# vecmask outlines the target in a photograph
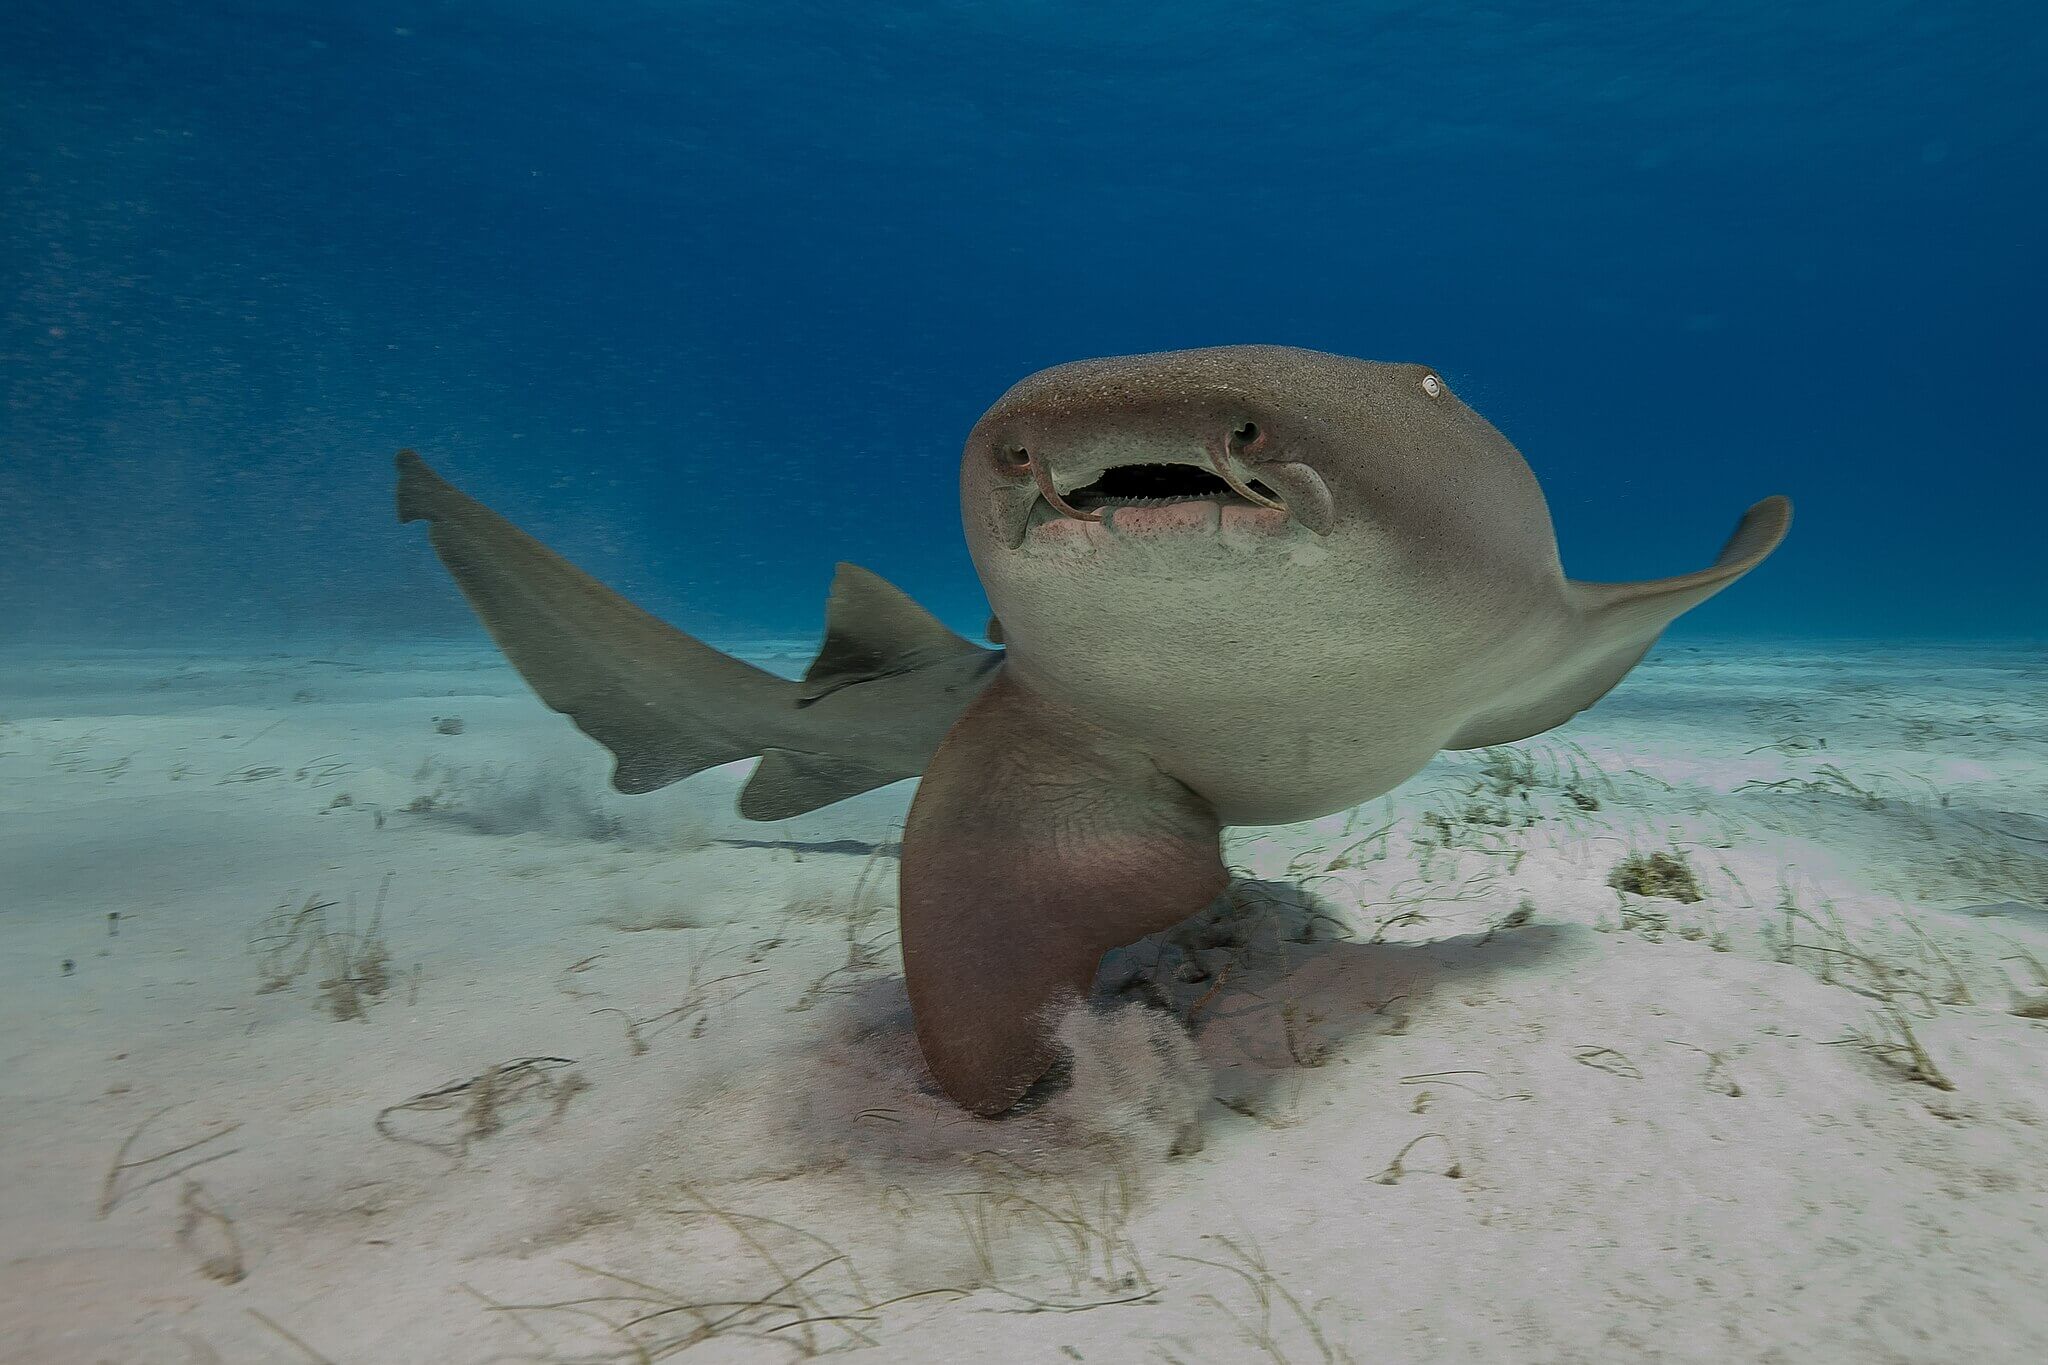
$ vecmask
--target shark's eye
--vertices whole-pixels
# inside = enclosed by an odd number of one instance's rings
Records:
[[[1441,380],[1435,374],[1428,374],[1422,379],[1421,385],[1425,393],[1432,398],[1440,397],[1444,390],[1444,386]]]

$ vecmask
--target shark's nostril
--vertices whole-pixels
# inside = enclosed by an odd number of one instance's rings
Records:
[[[1029,469],[1031,462],[1030,450],[1022,446],[999,446],[996,451],[996,462],[999,468],[1011,473],[1021,473]]]
[[[1250,457],[1263,449],[1267,442],[1267,434],[1257,423],[1248,421],[1233,430],[1230,435],[1228,445],[1231,454],[1240,457]]]

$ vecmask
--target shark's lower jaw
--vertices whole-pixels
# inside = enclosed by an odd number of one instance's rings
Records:
[[[1230,545],[1267,542],[1290,531],[1292,520],[1285,510],[1265,509],[1229,497],[1225,499],[1185,498],[1169,501],[1108,503],[1099,507],[1101,520],[1080,520],[1062,515],[1041,502],[1033,511],[1024,545],[1071,549],[1101,547],[1117,543],[1172,543],[1212,539]]]

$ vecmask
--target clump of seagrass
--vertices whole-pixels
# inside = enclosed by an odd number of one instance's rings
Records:
[[[1938,1015],[1937,990],[1942,988],[1952,1000],[1962,977],[1937,947],[1924,937],[1950,976],[1946,986],[1908,965],[1885,961],[1855,943],[1829,901],[1813,912],[1801,907],[1789,880],[1781,893],[1782,928],[1774,934],[1778,960],[1809,966],[1824,984],[1840,986],[1877,1003],[1876,1027],[1859,1030],[1838,1043],[1852,1044],[1908,1080],[1947,1092],[1956,1088],[1919,1040],[1907,1002],[1917,1001],[1922,1020]],[[1807,939],[1800,936],[1801,925],[1811,932]]]
[[[328,912],[339,904],[316,893],[308,897],[295,911],[287,901],[263,921],[252,941],[261,978],[257,993],[266,994],[286,989],[317,966],[321,974],[317,989],[322,1006],[335,1020],[365,1019],[368,1006],[389,991],[392,981],[389,950],[382,933],[382,916],[393,874],[387,873],[379,888],[373,911],[366,926],[358,934],[353,896],[339,928],[330,921]]]
[[[1707,1058],[1707,1067],[1702,1079],[1703,1085],[1709,1090],[1734,1098],[1740,1098],[1745,1092],[1729,1069],[1725,1055],[1682,1040],[1665,1040],[1675,1046],[1683,1047],[1698,1053]]]
[[[647,1055],[654,1039],[678,1026],[688,1025],[688,1037],[694,1040],[703,1037],[714,1012],[765,983],[758,981],[742,986],[734,983],[767,975],[766,967],[724,974],[706,980],[701,976],[708,960],[720,954],[698,953],[691,960],[679,1004],[640,1018],[618,1007],[601,1007],[592,1014],[617,1014],[623,1021],[629,1052],[635,1056]]]
[[[297,1335],[269,1316],[253,1308],[246,1308],[245,1312],[252,1319],[293,1346],[312,1365],[335,1365],[331,1358],[317,1351]]]
[[[1228,1306],[1220,1295],[1206,1292],[1196,1295],[1196,1301],[1227,1317],[1257,1357],[1281,1363],[1315,1360],[1324,1365],[1340,1365],[1352,1358],[1333,1342],[1320,1316],[1325,1303],[1306,1304],[1275,1274],[1258,1243],[1248,1237],[1241,1241],[1219,1234],[1205,1234],[1204,1239],[1217,1242],[1227,1251],[1228,1261],[1177,1255],[1176,1260],[1221,1271],[1238,1280],[1248,1296],[1243,1307]],[[1161,1348],[1161,1357],[1175,1365],[1181,1361]]]
[[[1774,781],[1754,780],[1735,788],[1735,792],[1760,791],[1787,794],[1833,796],[1846,797],[1865,810],[1881,810],[1888,799],[1872,785],[1856,781],[1838,766],[1831,763],[1819,766],[1812,777],[1779,779]]]
[[[2033,978],[2033,988],[2014,986],[2011,992],[2011,1012],[2019,1017],[2031,1019],[2048,1019],[2048,967],[2035,955],[2008,939],[2006,943],[2014,949],[2014,953],[2003,960],[2026,962],[2031,969]]]
[[[1387,1185],[1398,1184],[1409,1172],[1405,1162],[1407,1157],[1417,1146],[1430,1139],[1434,1139],[1441,1143],[1448,1154],[1445,1165],[1441,1173],[1446,1179],[1462,1179],[1464,1175],[1463,1167],[1449,1139],[1443,1133],[1427,1132],[1412,1139],[1400,1149],[1381,1172],[1373,1178],[1376,1183]]]
[[[148,1126],[178,1106],[170,1105],[156,1110],[141,1121],[121,1144],[103,1180],[96,1215],[103,1218],[110,1214],[122,1200],[151,1186],[180,1177],[200,1165],[233,1155],[239,1148],[223,1148],[213,1145],[241,1127],[239,1121],[221,1125],[200,1137],[162,1149],[148,1156],[131,1158],[130,1153]],[[149,1171],[152,1167],[159,1168],[143,1179],[129,1180],[130,1173]],[[169,1166],[158,1165],[178,1158],[186,1158]]]
[[[1146,1300],[1159,1293],[1142,1261],[1130,1227],[1136,1212],[1135,1176],[1118,1160],[1127,1150],[1112,1138],[1093,1141],[1112,1159],[1103,1179],[1058,1173],[991,1150],[972,1154],[965,1159],[983,1177],[979,1187],[946,1194],[977,1266],[976,1288],[1019,1301],[1027,1311],[1070,1311]],[[1049,1256],[1066,1278],[1066,1288],[1051,1299],[1028,1296],[1002,1286],[1015,1256],[1024,1267]]]
[[[1316,1034],[1315,1027],[1324,1016],[1291,1000],[1283,1005],[1281,1012],[1284,1039],[1290,1056],[1297,1066],[1308,1068],[1320,1067],[1327,1062],[1333,1049],[1330,1043]]]
[[[576,1095],[590,1086],[587,1080],[575,1069],[575,1060],[555,1057],[526,1057],[495,1065],[468,1079],[454,1081],[380,1110],[373,1124],[379,1134],[391,1140],[425,1147],[460,1160],[472,1143],[526,1123],[545,1124],[558,1120]]]
[[[1856,1043],[1869,1055],[1910,1081],[1943,1091],[1955,1090],[1954,1082],[1940,1069],[1917,1036],[1909,1013],[1897,999],[1888,998],[1880,1002],[1880,1012],[1874,1016],[1877,1026],[1859,1031],[1846,1041]]]
[[[753,1287],[722,1293],[668,1286],[651,1279],[579,1264],[575,1267],[602,1282],[602,1291],[559,1302],[502,1303],[471,1289],[491,1311],[510,1315],[532,1336],[549,1348],[549,1359],[656,1361],[682,1355],[702,1343],[719,1341],[734,1349],[748,1341],[773,1344],[799,1359],[878,1345],[883,1321],[892,1306],[935,1297],[967,1298],[972,1289],[947,1285],[877,1298],[846,1251],[819,1235],[781,1219],[724,1208],[685,1184],[678,1187],[687,1203],[667,1212],[697,1225],[723,1245],[697,1262],[702,1269],[735,1273],[748,1268],[762,1276]],[[548,1340],[557,1331],[575,1334],[574,1342]]]
[[[180,1205],[181,1218],[176,1233],[177,1243],[196,1259],[201,1273],[224,1284],[237,1284],[247,1275],[244,1254],[232,1220],[208,1195],[197,1181],[184,1182]]]
[[[1696,876],[1682,854],[1660,851],[1647,854],[1631,852],[1609,873],[1607,885],[1622,893],[1648,897],[1664,897],[1688,904],[1703,900],[1703,894]]]
[[[1594,812],[1603,808],[1599,792],[1604,791],[1610,799],[1616,794],[1615,784],[1581,747],[1571,744],[1523,750],[1501,747],[1482,749],[1473,794],[1489,793],[1498,800],[1495,811],[1510,797],[1523,803],[1521,823],[1528,824],[1541,817],[1534,809],[1527,809],[1533,794],[1554,790],[1579,813]],[[1477,823],[1503,823],[1497,819]]]
[[[1574,1049],[1571,1055],[1574,1061],[1591,1068],[1629,1079],[1641,1080],[1644,1075],[1634,1062],[1623,1053],[1613,1048],[1597,1045],[1582,1045]]]
[[[845,961],[816,977],[787,1009],[795,1013],[810,1010],[823,998],[856,989],[862,979],[884,967],[888,938],[895,932],[885,895],[889,879],[881,864],[884,854],[895,850],[900,857],[900,843],[878,842],[870,852],[854,886],[843,929],[848,951]]]

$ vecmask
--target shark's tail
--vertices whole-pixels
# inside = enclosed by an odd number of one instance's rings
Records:
[[[397,513],[402,522],[427,521],[432,545],[498,646],[543,700],[614,754],[613,786],[627,794],[651,791],[713,766],[759,756],[765,758],[741,797],[741,813],[756,819],[782,819],[919,772],[960,706],[949,689],[901,685],[906,675],[973,673],[985,651],[949,631],[892,585],[852,565],[842,565],[833,587],[826,644],[802,681],[786,680],[720,652],[636,607],[440,477],[413,451],[397,455]],[[945,696],[944,714],[932,714],[934,696]]]

